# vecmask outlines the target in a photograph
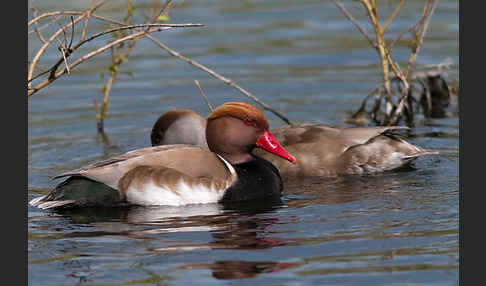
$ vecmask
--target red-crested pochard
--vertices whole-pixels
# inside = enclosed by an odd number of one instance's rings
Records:
[[[438,154],[438,152],[424,149],[409,143],[400,137],[397,131],[409,128],[397,126],[377,127],[332,127],[322,124],[297,124],[293,125],[287,125],[271,130],[271,132],[282,146],[297,159],[297,164],[291,164],[271,154],[256,149],[254,153],[271,162],[278,168],[284,182],[289,179],[313,176],[331,176],[351,174],[366,174],[394,170],[408,165],[418,157],[429,154]],[[189,138],[184,138],[175,132],[165,135],[180,141],[188,142]],[[195,124],[190,128],[199,129],[204,128],[204,122]],[[152,139],[151,144],[155,146],[163,144],[162,142]]]
[[[241,102],[230,102],[217,107],[207,118],[206,138],[209,149],[197,146],[180,144],[151,147],[131,151],[115,157],[58,175],[53,178],[70,177],[58,185],[47,195],[31,200],[29,204],[44,209],[57,207],[88,206],[117,206],[129,204],[144,205],[170,205],[174,206],[198,203],[232,202],[245,200],[281,197],[283,186],[278,170],[269,162],[251,153],[255,146],[295,163],[295,158],[283,149],[270,132],[268,123],[263,113],[252,105]]]

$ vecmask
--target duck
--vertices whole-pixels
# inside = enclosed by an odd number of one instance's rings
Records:
[[[30,200],[30,205],[43,209],[55,209],[73,207],[110,207],[136,205],[149,206],[156,205],[177,206],[206,203],[231,203],[251,200],[279,198],[282,194],[283,184],[278,170],[272,163],[253,153],[254,149],[263,149],[296,164],[295,158],[283,148],[269,131],[269,125],[263,112],[254,106],[243,102],[227,102],[214,109],[207,118],[205,131],[207,148],[188,144],[173,144],[148,147],[134,150],[57,175],[53,179],[68,177],[51,190],[49,194]]]
[[[157,120],[153,126],[150,137],[151,142],[157,142],[157,145],[186,144],[199,146],[208,148],[206,140],[206,119],[192,110],[188,109],[172,109],[162,114]]]
[[[293,164],[263,150],[255,150],[255,154],[272,163],[279,170],[284,182],[293,179],[302,179],[312,177],[333,177],[345,175],[361,175],[372,174],[409,168],[417,158],[425,155],[438,154],[437,151],[422,148],[407,142],[401,132],[411,128],[404,126],[380,126],[358,127],[331,126],[320,123],[302,123],[286,125],[271,130],[277,141],[290,153],[296,158],[297,163]],[[184,138],[173,129],[166,129],[166,135],[177,141],[188,142],[188,138]],[[192,129],[204,129],[204,122],[193,123]],[[158,146],[164,144],[159,140],[151,139],[152,146]],[[160,121],[156,122],[160,125]]]

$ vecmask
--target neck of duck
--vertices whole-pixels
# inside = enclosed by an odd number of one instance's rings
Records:
[[[221,152],[215,152],[218,154],[231,164],[233,165],[243,163],[248,161],[252,159],[252,155],[247,152],[238,154]]]

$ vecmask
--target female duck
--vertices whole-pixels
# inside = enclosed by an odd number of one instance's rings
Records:
[[[188,145],[169,145],[145,148],[136,150],[56,176],[55,178],[70,176],[67,180],[61,183],[48,195],[34,199],[29,204],[44,209],[65,206],[117,206],[129,204],[146,205],[170,205],[174,206],[197,203],[229,202],[270,197],[280,197],[283,186],[278,170],[271,163],[251,153],[254,147],[263,149],[294,163],[296,159],[282,148],[269,131],[269,126],[263,113],[252,105],[241,102],[229,102],[218,107],[207,118],[206,138],[209,149]]]
[[[408,127],[393,126],[377,127],[333,127],[322,124],[303,123],[303,124],[286,125],[270,131],[287,151],[297,158],[297,164],[292,164],[260,149],[256,149],[254,153],[269,161],[277,167],[284,181],[291,179],[315,176],[331,176],[351,174],[365,174],[389,171],[408,166],[416,159],[421,156],[431,154],[437,154],[438,152],[421,148],[406,141],[397,134],[398,130],[408,129]],[[185,135],[175,128],[168,128],[161,130],[158,126],[182,126],[186,129],[201,130],[205,127],[205,121],[190,121],[182,118],[189,116],[197,116],[192,111],[184,114],[180,114],[177,120],[168,122],[165,114],[160,117],[152,132],[161,135],[157,138],[152,137],[152,146],[163,145],[162,138],[171,138],[174,142],[192,144],[195,140],[196,132]]]

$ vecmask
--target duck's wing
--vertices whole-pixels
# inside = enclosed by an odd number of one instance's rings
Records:
[[[177,144],[175,145],[169,145],[150,147],[135,150],[98,162],[71,171],[65,172],[54,177],[59,178],[67,176],[82,176],[105,184],[117,190],[120,178],[126,173],[137,166],[161,166],[171,168],[193,177],[205,177],[226,178],[232,175],[227,165],[221,160],[219,156],[204,148],[188,145]]]
[[[381,171],[395,168],[412,161],[419,156],[439,153],[435,151],[423,149],[408,142],[399,135],[400,131],[410,129],[403,126],[355,127],[333,127],[322,124],[308,124],[287,125],[277,128],[271,131],[284,148],[297,158],[297,164],[293,165],[275,156],[255,149],[254,153],[270,161],[277,167],[284,178],[290,175],[296,175],[307,176],[312,175],[327,176],[337,174],[359,173]],[[366,166],[369,170],[362,170]]]
[[[216,203],[222,198],[227,188],[231,186],[236,180],[236,173],[226,178],[217,178],[213,176],[204,176],[194,177],[170,167],[162,166],[152,166],[142,165],[134,168],[129,171],[119,180],[118,191],[123,200],[133,204],[142,205],[166,205],[177,206],[198,203]]]

